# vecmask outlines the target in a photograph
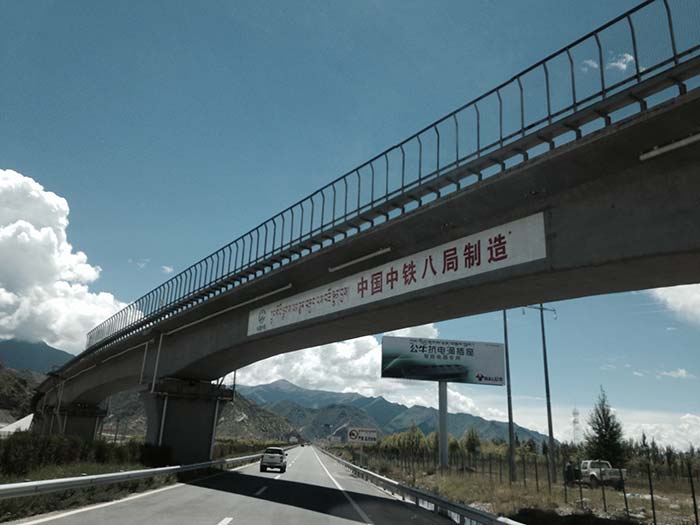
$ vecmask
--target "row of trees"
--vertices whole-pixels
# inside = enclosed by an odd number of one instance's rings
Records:
[[[606,394],[602,388],[598,399],[589,417],[589,429],[582,444],[560,443],[551,455],[547,449],[547,442],[543,440],[539,446],[533,439],[521,441],[517,435],[515,442],[518,464],[524,459],[531,462],[539,457],[541,462],[554,461],[559,470],[568,460],[575,464],[585,459],[604,459],[610,461],[614,466],[643,471],[649,463],[656,475],[686,476],[689,461],[697,471],[700,466],[700,455],[692,446],[686,451],[680,451],[670,446],[660,447],[653,439],[649,441],[644,434],[640,440],[624,438],[621,423],[611,408]],[[426,436],[414,423],[409,430],[383,437],[373,451],[398,463],[415,479],[417,468],[435,466],[438,461],[438,435],[433,432]],[[488,457],[506,460],[509,446],[503,439],[481,440],[475,428],[471,428],[459,439],[451,435],[447,438],[451,464],[458,468],[470,468],[480,459]]]
[[[695,464],[699,462],[700,458],[692,444],[685,452],[668,445],[664,447],[659,446],[653,438],[649,441],[645,434],[638,440],[624,437],[621,423],[611,408],[605,391],[601,388],[601,392],[588,420],[590,431],[586,433],[585,442],[580,445],[565,443],[560,447],[565,459],[606,459],[616,467],[623,467],[634,470],[644,470],[649,464],[657,475],[664,474],[673,476],[684,475],[688,463]]]

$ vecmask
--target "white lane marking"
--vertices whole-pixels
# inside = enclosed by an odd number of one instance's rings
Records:
[[[281,477],[281,473],[277,475],[273,478],[276,480],[277,480]]]
[[[267,490],[267,486],[263,486],[253,495],[258,496],[260,495]],[[221,525],[220,523],[219,525]]]
[[[97,504],[81,508],[55,515],[41,518],[32,521],[22,522],[17,525],[36,525],[60,519],[74,515],[115,505],[121,503],[130,501],[154,494],[163,492],[186,485],[183,483],[177,483],[172,485],[126,497],[122,499],[115,500],[108,502]],[[202,480],[221,475],[226,472],[238,471],[257,464],[253,464],[241,466],[202,478],[197,479]]]
[[[315,449],[311,448],[316,458],[323,469],[328,476],[335,485],[343,494],[350,503],[361,518],[367,525],[374,525],[373,523],[367,515],[342,487],[330,473],[319,457],[316,453]]]
[[[231,517],[227,517],[223,519],[216,525],[227,525],[233,521],[233,518]]]

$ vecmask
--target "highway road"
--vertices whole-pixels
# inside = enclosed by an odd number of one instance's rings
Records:
[[[309,446],[289,450],[287,471],[283,474],[277,471],[260,472],[258,463],[238,468],[185,484],[179,484],[132,496],[119,500],[83,508],[28,518],[11,523],[27,525],[49,524],[68,525],[145,523],[151,525],[169,524],[226,525],[246,524],[325,525],[373,524],[377,525],[444,524],[454,523],[429,511],[398,500],[369,483],[354,477],[336,462]]]

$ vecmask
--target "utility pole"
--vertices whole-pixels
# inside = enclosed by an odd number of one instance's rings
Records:
[[[515,438],[513,418],[511,382],[510,371],[508,338],[507,321],[507,312],[504,308],[503,313],[503,319],[504,339],[507,391],[508,419],[509,441],[509,467],[510,482],[513,483],[516,479],[515,472],[516,467],[515,460]]]
[[[440,470],[443,474],[448,467],[448,446],[447,423],[447,416],[448,412],[447,407],[447,381],[440,380],[438,384],[439,388],[438,434]]]
[[[547,351],[545,330],[544,315],[545,311],[553,312],[556,320],[556,310],[552,308],[545,308],[541,302],[539,306],[527,306],[530,308],[539,310],[541,330],[543,358],[545,384],[548,425],[548,447],[550,476],[553,482],[556,482],[557,477],[556,473],[557,471],[554,459],[555,445],[553,433],[553,428],[551,406],[550,386],[549,382],[548,365]]]
[[[236,391],[236,380],[237,370],[238,369],[234,370],[233,382],[232,395],[232,403],[236,402],[235,401]]]

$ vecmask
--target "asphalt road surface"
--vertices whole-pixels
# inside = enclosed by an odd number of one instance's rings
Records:
[[[398,500],[369,483],[354,477],[336,462],[309,446],[289,450],[287,471],[283,474],[277,471],[260,472],[258,463],[184,484],[170,486],[111,502],[24,519],[13,523],[28,525],[44,523],[61,525],[112,524],[168,524],[235,525],[239,524],[326,525],[372,524],[379,525],[434,524],[446,525],[453,522],[429,511]]]

